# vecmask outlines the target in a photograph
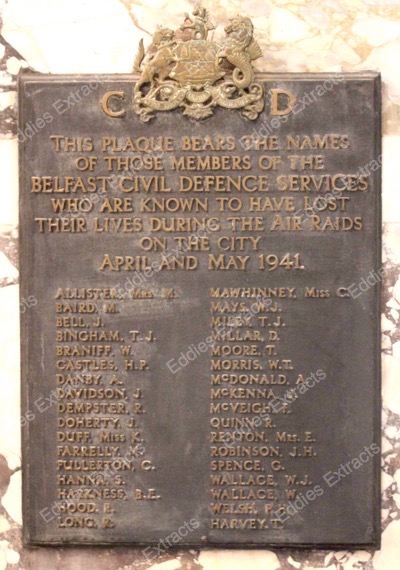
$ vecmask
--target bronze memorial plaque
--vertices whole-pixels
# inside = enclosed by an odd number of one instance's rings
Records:
[[[226,39],[219,44],[207,38],[212,25],[200,9],[177,30],[157,29],[150,49],[140,45],[134,75],[60,76],[22,72],[19,84],[20,195],[22,284],[22,371],[23,489],[25,541],[29,544],[141,544],[150,555],[162,544],[170,546],[268,547],[379,547],[379,419],[380,399],[379,332],[380,230],[380,82],[378,73],[336,74],[256,74],[251,63],[261,55],[249,18],[235,17],[225,29]]]

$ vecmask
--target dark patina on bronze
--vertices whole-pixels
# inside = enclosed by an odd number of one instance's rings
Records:
[[[28,544],[134,544],[154,548],[162,542],[169,546],[365,548],[380,545],[379,456],[380,107],[380,86],[378,74],[273,74],[254,77],[263,94],[262,108],[252,121],[236,111],[213,105],[212,115],[200,121],[181,108],[157,113],[145,124],[138,108],[148,96],[149,84],[134,84],[130,76],[46,76],[24,72],[19,83],[20,131],[21,299],[35,299],[21,315],[24,533]],[[182,57],[183,43],[176,43],[174,51]]]

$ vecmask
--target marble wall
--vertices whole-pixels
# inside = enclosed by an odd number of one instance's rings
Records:
[[[130,73],[139,38],[149,39],[157,24],[176,25],[181,24],[181,13],[192,10],[193,3],[183,0],[0,0],[1,33],[0,48],[0,386],[0,569],[49,570],[79,570],[95,565],[98,570],[192,570],[278,570],[307,569],[346,570],[361,569],[394,570],[400,567],[400,186],[400,58],[400,0],[204,0],[202,5],[210,10],[214,21],[221,30],[229,17],[238,13],[252,17],[264,55],[257,63],[259,70],[297,72],[379,70],[383,78],[384,153],[383,160],[383,259],[386,268],[382,309],[383,395],[382,472],[382,517],[383,545],[380,552],[254,551],[167,551],[155,560],[147,561],[141,550],[127,548],[101,549],[23,549],[21,545],[21,482],[19,384],[19,314],[29,309],[29,300],[18,301],[18,226],[17,211],[18,189],[16,102],[16,77],[22,66],[49,73]]]

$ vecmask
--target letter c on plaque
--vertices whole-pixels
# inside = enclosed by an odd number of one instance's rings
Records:
[[[343,287],[339,287],[337,290],[337,296],[341,297],[346,298],[350,297],[350,294],[347,288]]]
[[[122,101],[125,97],[124,92],[118,91],[108,91],[103,97],[101,102],[101,106],[104,113],[113,118],[125,116],[126,111],[123,107],[118,110],[114,110],[110,108],[110,99],[113,98],[118,99]]]

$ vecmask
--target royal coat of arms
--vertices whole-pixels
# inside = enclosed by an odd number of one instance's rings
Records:
[[[177,30],[159,27],[154,34],[152,43],[146,52],[142,39],[135,60],[135,70],[141,74],[134,90],[134,108],[143,122],[154,117],[155,112],[168,111],[179,107],[183,108],[183,114],[196,119],[204,119],[212,115],[216,106],[240,110],[241,114],[251,120],[255,120],[264,107],[264,93],[262,85],[254,80],[253,61],[262,55],[259,45],[253,37],[253,24],[248,17],[236,16],[225,29],[226,37],[222,45],[207,39],[209,32],[216,27],[210,22],[207,10],[198,7],[191,18],[187,13],[181,27]]]

